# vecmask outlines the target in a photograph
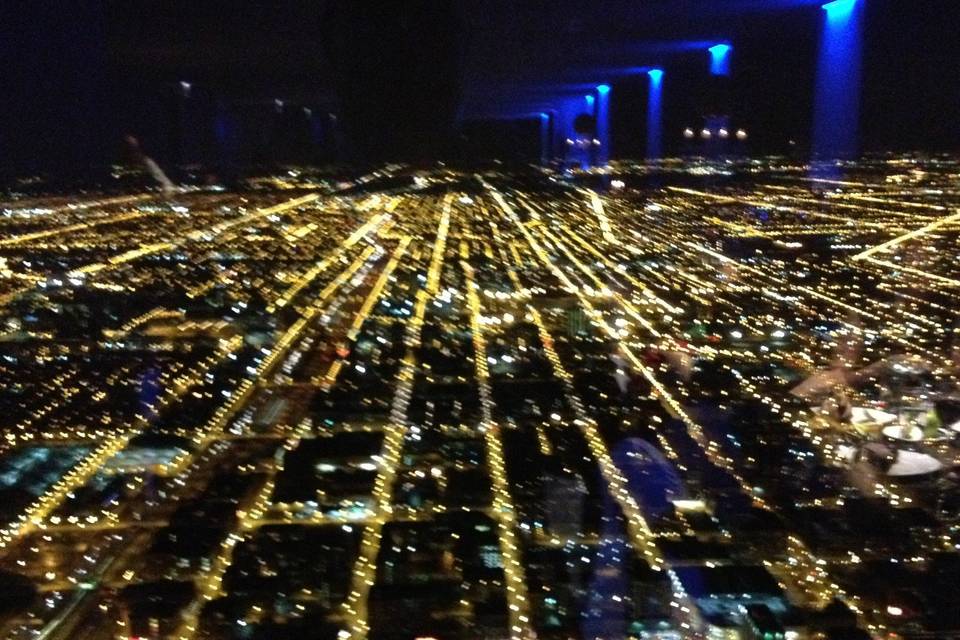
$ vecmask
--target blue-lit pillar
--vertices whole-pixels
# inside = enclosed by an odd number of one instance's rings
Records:
[[[857,153],[861,78],[861,52],[863,0],[836,0],[821,6],[824,13],[817,72],[814,113],[813,151],[816,158],[833,159],[853,156]]]
[[[575,98],[568,98],[563,102],[564,116],[564,128],[568,139],[575,140],[577,136],[575,129],[575,120],[582,112],[583,108],[579,100]]]
[[[610,146],[611,142],[610,135],[609,104],[609,99],[611,88],[608,84],[601,84],[597,86],[597,100],[596,117],[597,127],[596,131],[597,139],[600,143],[596,153],[597,163],[601,166],[607,165],[610,155]]]
[[[660,69],[652,69],[647,72],[648,78],[647,129],[646,152],[647,159],[657,159],[662,157],[662,84],[664,72]]]
[[[551,156],[551,138],[550,115],[544,112],[539,113],[540,131],[541,164],[545,165],[549,164]]]
[[[572,125],[573,133],[574,145],[572,150],[575,161],[579,164],[582,169],[587,169],[595,163],[596,154],[596,150],[592,142],[596,135],[596,128],[591,132],[576,130],[576,120],[581,114],[575,113]],[[585,113],[593,118],[595,123],[597,119],[597,104],[596,97],[593,93],[589,93],[584,96]]]
[[[575,119],[582,111],[581,98],[568,96],[561,99],[557,111],[554,126],[557,143],[558,155],[562,157],[564,163],[573,162],[575,155],[575,141],[577,137],[574,126]]]
[[[730,76],[730,60],[732,52],[732,46],[727,43],[719,43],[707,49],[710,56],[710,71],[713,76]]]
[[[312,143],[316,149],[321,148],[325,142],[323,129],[321,123],[321,119],[315,115],[312,108],[308,107],[303,107],[303,114],[307,121]]]

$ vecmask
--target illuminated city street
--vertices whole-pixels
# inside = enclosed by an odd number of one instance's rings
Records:
[[[284,188],[13,199],[1,204],[2,368],[5,435],[0,460],[2,504],[3,638],[500,638],[729,637],[746,606],[774,614],[788,637],[810,638],[857,627],[877,637],[919,630],[918,598],[928,619],[960,629],[951,597],[936,586],[960,579],[960,490],[954,470],[960,462],[960,271],[960,163],[888,155],[845,165],[837,178],[811,177],[804,166],[779,161],[658,163],[655,181],[649,165],[616,161],[603,171],[466,172],[391,166],[354,179],[303,178]],[[890,574],[883,583],[862,578],[875,572]]]

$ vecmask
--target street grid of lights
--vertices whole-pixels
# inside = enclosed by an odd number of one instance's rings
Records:
[[[886,182],[813,178],[772,165],[746,188],[668,187],[637,194],[623,185],[608,193],[550,183],[550,195],[517,187],[505,173],[476,177],[469,191],[447,186],[443,195],[299,193],[291,198],[194,193],[173,207],[148,194],[6,209],[2,303],[10,335],[34,340],[32,367],[51,372],[5,434],[3,456],[49,447],[77,447],[73,463],[0,529],[3,557],[20,559],[38,537],[116,534],[111,542],[98,542],[80,568],[48,570],[44,579],[58,593],[82,583],[113,613],[108,586],[143,580],[124,551],[128,534],[163,529],[165,514],[198,491],[233,448],[258,439],[276,442],[269,457],[237,473],[264,476],[236,506],[236,520],[217,549],[191,576],[198,592],[169,635],[188,640],[204,634],[208,605],[230,595],[227,579],[237,551],[264,526],[343,527],[359,533],[349,590],[330,616],[343,640],[371,637],[382,624],[369,602],[382,574],[385,527],[431,522],[458,510],[438,500],[414,507],[397,502],[402,477],[431,478],[443,493],[456,473],[479,471],[490,483],[490,504],[469,509],[494,524],[508,623],[502,632],[515,639],[535,637],[550,592],[532,588],[530,549],[542,544],[600,546],[604,535],[563,541],[524,509],[527,498],[511,466],[512,432],[530,430],[540,456],[557,458],[568,441],[581,443],[618,515],[629,550],[670,584],[664,603],[679,634],[704,634],[709,626],[661,543],[698,535],[687,508],[714,518],[708,485],[675,512],[677,530],[650,514],[629,468],[616,456],[609,411],[581,393],[588,352],[598,349],[619,375],[641,381],[658,409],[640,418],[647,440],[691,487],[707,469],[723,473],[753,509],[790,522],[795,504],[783,504],[735,448],[695,411],[703,390],[678,370],[711,362],[734,382],[715,394],[721,411],[749,401],[767,407],[772,427],[792,435],[808,455],[855,477],[843,491],[810,499],[803,507],[841,509],[852,494],[880,499],[890,511],[925,504],[921,491],[880,474],[864,475],[847,458],[851,445],[863,439],[812,401],[796,402],[764,367],[788,368],[803,378],[824,375],[849,342],[861,345],[845,371],[893,358],[928,371],[940,389],[957,387],[957,272],[942,257],[956,242],[958,195],[947,188],[912,190],[913,181],[948,178],[952,168],[890,162]],[[842,576],[870,556],[869,548],[816,553],[800,529],[789,528],[782,556],[753,552],[750,560],[769,569],[797,605],[820,609],[835,599],[848,603],[863,627],[878,635],[894,631],[903,607],[876,603],[846,583]],[[359,432],[382,434],[381,451],[355,467],[372,473],[371,493],[331,510],[275,497],[293,451],[314,439]],[[122,309],[96,342],[83,346],[31,328],[17,314],[31,304],[69,305],[71,297],[90,290],[122,298],[160,282],[175,294]],[[211,408],[193,428],[182,417],[165,432],[190,443],[162,462],[128,468],[126,495],[90,512],[79,497],[131,453],[156,422],[191,401]],[[381,380],[386,416],[336,422],[312,418],[312,402],[347,389],[392,347],[388,329],[400,325],[402,342],[392,378]],[[564,408],[519,424],[498,402],[493,381],[512,380],[512,364],[535,353],[549,362],[548,383],[562,390]],[[452,423],[418,422],[422,390],[451,377],[430,367],[430,349],[450,350],[469,363],[470,374],[452,376],[477,396],[477,410]],[[94,379],[80,363],[97,354],[143,353],[157,353],[156,393],[122,419],[108,411],[111,394],[143,386],[144,374],[131,360]],[[426,468],[409,462],[427,434],[442,440],[474,439],[483,450],[483,462],[443,461]],[[917,564],[960,543],[950,523],[941,523],[897,562]],[[171,488],[149,518],[139,515],[153,473]],[[255,294],[270,324],[253,348],[246,322]],[[193,320],[186,306],[217,297],[226,311],[221,319]],[[894,402],[905,410],[933,402],[933,387],[907,390]],[[57,270],[48,273],[24,255],[30,251],[62,257]],[[924,449],[949,465],[959,458],[946,442],[932,441]],[[42,625],[55,624],[64,599],[32,614]],[[454,171],[438,170],[419,180],[443,185],[465,179]],[[509,332],[528,325],[538,340],[517,346]],[[266,436],[256,430],[270,406],[280,406]],[[826,258],[812,258],[805,250],[826,237]],[[868,393],[843,386],[857,403],[877,403]],[[719,536],[732,544],[738,533],[722,524]],[[277,252],[287,257],[277,269],[263,268]],[[426,328],[441,327],[441,337],[426,344]],[[7,360],[1,373],[10,377],[18,362]],[[456,616],[470,616],[471,605],[464,600]],[[616,167],[624,177],[644,167]],[[357,347],[378,344],[371,357]],[[664,161],[661,171],[684,171]]]

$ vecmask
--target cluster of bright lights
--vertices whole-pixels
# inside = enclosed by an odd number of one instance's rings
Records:
[[[469,304],[476,376],[480,394],[482,418],[482,428],[493,487],[493,516],[497,521],[500,544],[505,572],[511,636],[513,640],[534,637],[530,625],[530,616],[525,575],[521,562],[521,553],[516,530],[517,526],[516,509],[511,498],[503,456],[503,447],[500,436],[500,428],[493,420],[492,412],[494,404],[490,387],[483,325],[480,321],[482,314],[482,305],[472,268],[466,260],[462,264],[465,280],[466,296]]]
[[[600,290],[610,290],[593,272],[591,268],[575,257],[557,236],[544,227],[536,227],[536,231],[540,233],[588,278],[594,282],[593,290],[588,287],[577,287],[555,265],[555,260],[546,252],[540,257],[543,264],[554,272],[558,279],[565,284],[567,289],[575,293],[595,324],[600,327],[614,340],[620,343],[620,351],[633,367],[644,375],[651,384],[672,415],[679,417],[688,428],[688,432],[711,462],[728,473],[739,482],[743,491],[760,509],[769,509],[769,506],[739,474],[732,459],[723,454],[718,444],[708,438],[700,425],[693,421],[674,397],[659,381],[652,370],[641,361],[623,341],[625,335],[622,329],[613,328],[607,323],[602,314],[593,307],[590,298]],[[812,556],[795,537],[790,566],[805,567],[796,582],[821,606],[833,598],[849,599],[837,585],[829,580],[822,567],[823,561]],[[528,231],[521,226],[520,231],[526,235],[535,254],[540,252],[539,246]],[[628,313],[636,313],[622,297],[613,296]],[[668,444],[665,449],[671,459],[677,457]]]
[[[415,311],[405,327],[404,341],[406,352],[396,376],[396,386],[390,414],[390,425],[386,428],[380,467],[374,482],[375,513],[364,529],[358,557],[354,565],[351,590],[343,605],[345,624],[339,636],[342,640],[361,640],[369,630],[367,619],[367,599],[376,571],[376,559],[381,545],[383,525],[392,513],[392,490],[399,466],[405,438],[409,429],[407,414],[417,367],[416,349],[419,343],[428,303],[437,295],[446,251],[446,244],[451,221],[452,195],[445,199],[432,251],[424,288],[417,292]]]
[[[939,271],[931,251],[909,248],[940,242],[958,225],[958,213],[901,199],[875,185],[827,182],[834,191],[815,199],[794,186],[763,185],[735,194],[669,187],[639,207],[620,190],[606,197],[589,190],[573,190],[552,206],[528,194],[487,189],[482,195],[448,194],[438,219],[395,212],[400,199],[373,195],[352,208],[354,222],[325,256],[255,281],[242,263],[201,276],[179,290],[196,299],[215,288],[260,291],[271,312],[285,309],[278,336],[226,390],[213,415],[198,431],[176,431],[193,439],[197,451],[181,453],[160,472],[181,489],[208,469],[209,456],[230,441],[254,435],[254,414],[277,392],[302,400],[344,384],[342,373],[367,364],[345,349],[309,382],[294,383],[297,367],[319,348],[321,323],[338,339],[356,343],[372,317],[380,327],[403,323],[404,356],[395,375],[388,425],[335,425],[331,430],[382,432],[383,450],[350,467],[376,473],[371,495],[332,513],[316,512],[316,503],[270,503],[280,462],[263,460],[269,480],[238,511],[239,522],[197,577],[201,596],[188,608],[180,637],[194,637],[203,603],[224,595],[222,581],[237,545],[266,523],[363,526],[349,595],[341,607],[342,640],[364,638],[369,631],[367,599],[374,582],[384,527],[389,522],[428,522],[446,506],[404,507],[394,504],[400,477],[432,478],[444,493],[447,469],[468,468],[462,461],[406,470],[404,450],[424,429],[407,417],[417,375],[431,383],[441,377],[416,359],[428,313],[438,309],[446,330],[469,317],[474,373],[457,375],[458,382],[476,381],[480,399],[480,424],[437,425],[441,434],[482,438],[493,498],[487,514],[494,520],[505,574],[511,638],[529,638],[537,606],[529,598],[522,542],[560,544],[535,525],[520,521],[504,454],[503,424],[496,423],[490,372],[515,362],[517,351],[504,355],[496,349],[521,322],[533,324],[539,343],[531,347],[546,358],[571,413],[556,412],[531,423],[541,455],[556,456],[551,436],[572,429],[623,514],[632,550],[669,579],[671,611],[684,634],[705,628],[698,610],[655,541],[695,534],[693,510],[711,514],[705,501],[677,506],[676,526],[660,532],[646,516],[601,432],[597,410],[578,396],[573,377],[580,354],[560,356],[551,333],[571,305],[621,377],[639,372],[669,415],[683,424],[679,433],[652,415],[650,441],[686,480],[694,473],[691,460],[705,460],[730,476],[756,509],[779,512],[747,467],[695,419],[688,409],[701,390],[674,373],[693,362],[713,361],[737,383],[716,392],[720,409],[749,398],[767,407],[778,427],[806,440],[798,455],[839,467],[848,465],[850,427],[815,409],[793,408],[762,366],[788,368],[810,377],[830,372],[832,353],[850,336],[864,341],[864,361],[882,360],[899,348],[944,380],[956,380],[944,347],[952,335],[941,320],[960,302],[948,270]],[[129,424],[106,422],[91,429],[39,429],[62,405],[84,393],[97,402],[135,371],[127,366],[86,387],[77,368],[57,375],[35,409],[5,439],[6,448],[34,441],[97,441],[74,466],[0,533],[0,546],[9,548],[34,532],[119,532],[130,525],[118,503],[78,516],[75,494],[151,424],[142,414]],[[209,250],[258,239],[261,229],[282,224],[274,246],[304,247],[328,231],[318,211],[294,218],[299,209],[320,199],[307,196],[210,224],[184,241],[156,236],[134,249],[111,247],[111,256],[78,268],[79,287],[111,287],[118,293],[137,288],[116,283],[145,257],[168,255],[188,245]],[[830,575],[835,567],[862,564],[871,552],[860,550],[828,563],[791,534],[785,557],[762,561],[802,604],[819,607],[839,597],[860,613],[873,607],[844,591]],[[148,409],[157,414],[202,388],[208,373],[245,347],[242,336],[228,331],[208,358],[165,366],[159,376],[164,392]],[[163,323],[192,329],[182,310],[161,305],[119,321],[100,347],[123,350]],[[881,477],[859,492],[884,499],[893,508],[917,503],[911,489]],[[732,258],[718,238],[768,240],[775,252]],[[142,210],[130,218],[111,213],[64,226],[89,235],[108,225],[154,215]],[[802,253],[810,235],[833,234],[832,260],[816,263]],[[274,427],[289,451],[314,430],[309,420],[292,426],[280,420]],[[12,236],[9,245],[29,245],[62,235],[49,229]],[[842,509],[843,493],[799,503],[801,507]],[[922,551],[954,547],[954,537],[940,530]],[[55,363],[72,352],[54,347],[37,356],[37,364]],[[923,390],[897,397],[905,405],[930,402]],[[51,569],[45,578],[49,589],[63,581],[64,571]],[[825,318],[835,319],[838,329],[805,331]],[[928,554],[907,554],[890,562],[924,563]],[[141,492],[145,474],[137,469],[127,488]],[[682,454],[688,437],[699,450],[692,459]],[[884,615],[901,618],[905,609],[891,603]],[[712,130],[711,137],[737,137],[729,129]],[[649,70],[650,83],[660,83],[663,71]],[[437,222],[433,244],[420,243]],[[829,13],[854,3],[825,5]],[[646,354],[670,356],[670,365]],[[558,292],[565,305],[550,307]]]
[[[589,414],[584,403],[578,396],[573,384],[573,376],[564,366],[554,347],[554,342],[537,308],[532,305],[527,305],[528,318],[537,328],[541,343],[555,375],[563,386],[567,400],[574,412],[573,425],[581,430],[607,484],[610,494],[623,510],[635,551],[657,570],[662,569],[665,565],[654,540],[654,534],[642,514],[639,506],[626,484],[623,474],[613,461],[599,432],[597,423]],[[696,631],[704,626],[696,607],[672,571],[667,568],[672,581],[674,591],[671,605],[679,615],[681,628]],[[518,286],[520,281],[513,267],[509,267],[510,279]],[[531,243],[531,250],[536,251]],[[538,428],[538,439],[541,432]]]

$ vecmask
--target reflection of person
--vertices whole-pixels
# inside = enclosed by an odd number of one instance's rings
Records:
[[[837,412],[836,416],[838,420],[845,423],[849,423],[852,419],[852,407],[849,399],[844,391],[835,391],[834,394],[836,398],[837,406],[836,410]]]
[[[852,407],[849,399],[846,394],[838,389],[834,389],[828,397],[823,402],[822,409],[825,413],[842,423],[848,423],[852,421]]]
[[[143,166],[143,167],[158,184],[165,195],[169,195],[175,191],[175,186],[169,179],[156,162],[142,151],[138,139],[130,134],[124,137],[128,153],[133,157],[135,161]]]

